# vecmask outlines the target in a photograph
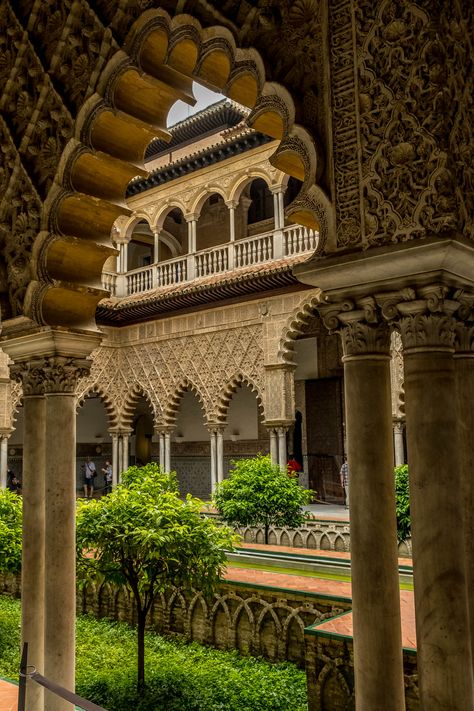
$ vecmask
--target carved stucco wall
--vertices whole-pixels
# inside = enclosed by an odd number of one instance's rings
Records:
[[[133,21],[148,7],[163,7],[172,14],[186,12],[206,26],[219,23],[229,29],[241,47],[255,46],[264,60],[267,81],[277,81],[287,88],[295,102],[296,120],[311,132],[320,150],[319,180],[336,206],[337,244],[329,242],[327,248],[357,246],[368,247],[432,235],[462,234],[473,238],[474,199],[472,118],[472,47],[473,7],[469,0],[421,0],[417,3],[406,0],[328,0],[235,0],[190,0],[151,2],[140,0],[96,0],[92,2],[66,0],[0,0],[0,138],[2,149],[0,217],[2,248],[5,258],[0,271],[3,316],[22,313],[32,246],[41,226],[41,214],[65,145],[71,137],[75,118],[84,101],[93,94],[101,72],[111,55],[119,49]]]
[[[76,392],[80,404],[89,393],[98,393],[106,409],[110,428],[130,431],[138,399],[144,397],[150,405],[156,429],[174,423],[181,396],[187,390],[192,390],[200,401],[207,424],[224,423],[234,390],[241,384],[246,384],[253,390],[258,401],[262,420],[293,420],[295,407],[293,348],[295,339],[303,335],[319,333],[321,328],[315,309],[319,299],[319,290],[310,290],[299,292],[154,321],[121,329],[105,328],[103,344],[92,353],[92,365],[89,374],[79,380]],[[392,389],[395,416],[399,416],[403,405],[402,393],[403,369],[400,338],[393,334]],[[7,387],[8,419],[21,404],[21,386],[15,382]]]

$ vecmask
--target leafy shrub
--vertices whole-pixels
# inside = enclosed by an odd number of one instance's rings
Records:
[[[193,643],[170,641],[152,633],[146,633],[147,660],[146,667],[147,687],[138,693],[136,689],[136,666],[132,661],[135,657],[135,631],[126,624],[95,619],[90,616],[80,616],[77,621],[77,693],[112,711],[229,711],[307,711],[305,673],[292,664],[274,664],[253,658],[243,657],[236,651],[222,652]],[[0,674],[13,678],[17,675],[19,636],[19,601],[0,597],[0,631],[6,630],[5,634],[0,634]]]
[[[410,537],[411,531],[410,505],[409,490],[409,477],[407,465],[402,465],[395,468],[395,481],[396,503],[397,529],[397,534],[399,541],[403,541]]]
[[[5,573],[15,573],[19,571],[21,567],[22,527],[22,498],[15,493],[5,490],[0,490],[0,572]]]
[[[295,528],[303,524],[306,518],[302,507],[310,502],[313,495],[311,491],[303,489],[294,478],[290,478],[286,470],[272,463],[270,457],[260,455],[254,458],[233,461],[234,468],[229,474],[229,478],[218,484],[214,498],[216,508],[226,522],[239,526],[264,526],[265,543],[268,543],[269,526],[277,526]]]

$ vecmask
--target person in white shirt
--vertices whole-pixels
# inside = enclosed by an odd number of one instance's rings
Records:
[[[85,498],[92,498],[94,490],[94,479],[97,474],[95,463],[88,457],[85,464],[84,469],[84,492]]]

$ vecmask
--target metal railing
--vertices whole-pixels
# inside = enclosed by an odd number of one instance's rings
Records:
[[[34,666],[28,664],[28,643],[23,644],[19,675],[18,711],[26,711],[26,702],[27,680],[37,683],[55,695],[73,704],[80,709],[87,711],[106,711],[106,709],[91,702],[66,689],[60,685],[50,680],[37,672]]]
[[[296,225],[231,242],[208,249],[144,267],[129,271],[125,274],[103,273],[102,280],[103,288],[108,290],[114,296],[125,296],[143,293],[162,286],[170,286],[192,281],[193,279],[221,274],[237,269],[310,252],[316,249],[319,235],[315,231],[300,225]]]

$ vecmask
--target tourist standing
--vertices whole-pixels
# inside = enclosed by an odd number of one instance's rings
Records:
[[[105,465],[101,470],[104,476],[104,482],[105,484],[103,493],[106,494],[110,493],[112,489],[112,483],[113,475],[112,466],[110,461],[106,460]]]
[[[349,506],[349,469],[347,460],[344,460],[340,470],[340,479],[341,487],[343,488],[345,497],[345,507],[348,508]]]
[[[88,457],[85,464],[84,471],[84,492],[85,498],[92,498],[94,490],[94,479],[97,474],[95,463]]]

